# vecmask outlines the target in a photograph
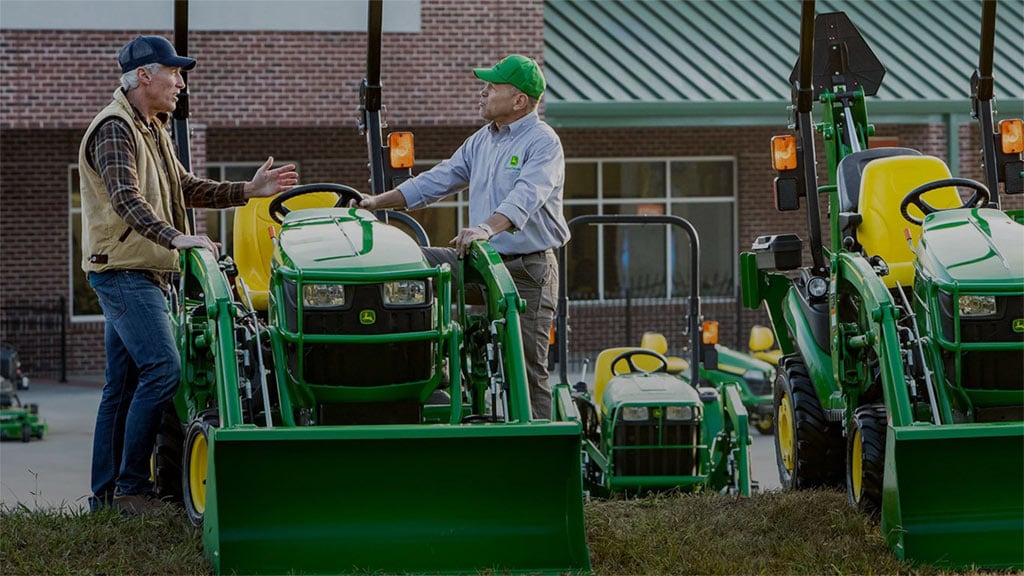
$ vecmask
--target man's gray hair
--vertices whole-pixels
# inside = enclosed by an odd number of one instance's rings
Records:
[[[121,75],[120,82],[123,89],[127,92],[133,90],[139,86],[139,81],[137,73],[138,67]],[[151,63],[138,68],[143,68],[153,73],[163,66],[158,63]]]

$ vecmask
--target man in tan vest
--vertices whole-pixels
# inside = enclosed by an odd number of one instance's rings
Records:
[[[180,71],[194,68],[195,59],[178,56],[170,42],[160,36],[139,36],[120,49],[121,87],[114,92],[112,102],[97,115],[85,133],[79,151],[83,224],[83,267],[97,296],[105,317],[106,379],[96,421],[93,449],[90,508],[113,506],[125,514],[137,514],[161,508],[164,504],[152,496],[149,462],[162,413],[162,405],[174,396],[180,380],[180,361],[172,334],[164,291],[172,273],[178,270],[178,249],[201,248],[218,255],[218,248],[206,235],[193,235],[186,217],[186,207],[220,208],[245,204],[248,198],[272,196],[298,183],[294,164],[272,169],[272,156],[249,182],[216,182],[199,178],[186,171],[176,158],[166,126],[184,84]]]

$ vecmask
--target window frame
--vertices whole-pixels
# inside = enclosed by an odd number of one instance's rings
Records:
[[[74,207],[72,199],[74,194],[75,172],[80,173],[78,162],[68,163],[67,176],[67,201],[68,213],[67,228],[68,232],[67,253],[69,264],[67,270],[68,278],[67,311],[69,320],[72,324],[101,322],[105,320],[101,310],[99,314],[75,314],[75,266],[80,267],[82,260],[74,258],[74,226],[76,217],[81,221],[82,216],[81,199],[78,208]],[[81,198],[81,185],[79,176],[79,194]],[[88,283],[87,272],[84,279]]]
[[[738,205],[738,157],[730,155],[710,155],[702,156],[572,157],[565,160],[566,164],[595,164],[597,195],[593,198],[563,198],[564,207],[596,205],[599,214],[605,214],[605,207],[610,205],[625,206],[657,203],[663,207],[665,214],[671,214],[674,206],[690,204],[730,204],[732,208],[732,221],[731,254],[738,255],[739,214]],[[659,198],[604,198],[604,168],[605,163],[662,163],[664,167],[664,195]],[[672,164],[676,162],[730,162],[732,169],[732,196],[672,197]],[[625,302],[625,298],[605,298],[605,246],[603,234],[598,234],[597,277],[598,299],[574,300],[580,302],[600,302],[608,304],[620,304]],[[686,300],[687,296],[671,296],[673,288],[670,259],[672,234],[665,234],[665,294],[668,301]],[[739,259],[737,255],[733,258],[732,273],[732,295],[701,296],[702,301],[711,303],[735,301],[739,270]]]

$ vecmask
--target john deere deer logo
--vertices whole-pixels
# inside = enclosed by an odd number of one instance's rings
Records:
[[[1012,326],[1014,331],[1020,333],[1024,332],[1024,318],[1014,319]]]
[[[517,155],[513,155],[510,159],[509,164],[510,167],[515,168],[519,166],[520,160],[518,156]]]
[[[375,310],[367,309],[360,311],[359,316],[359,320],[361,324],[366,325],[371,325],[375,323],[376,319]]]

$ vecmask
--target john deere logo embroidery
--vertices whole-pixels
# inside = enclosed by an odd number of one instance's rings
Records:
[[[361,324],[366,325],[371,325],[375,323],[376,319],[375,311],[368,309],[360,311],[359,318]]]
[[[519,166],[520,160],[518,156],[514,155],[510,157],[509,166],[512,168],[518,168]]]
[[[1014,331],[1020,333],[1024,332],[1024,318],[1019,318],[1014,320],[1012,326]]]

